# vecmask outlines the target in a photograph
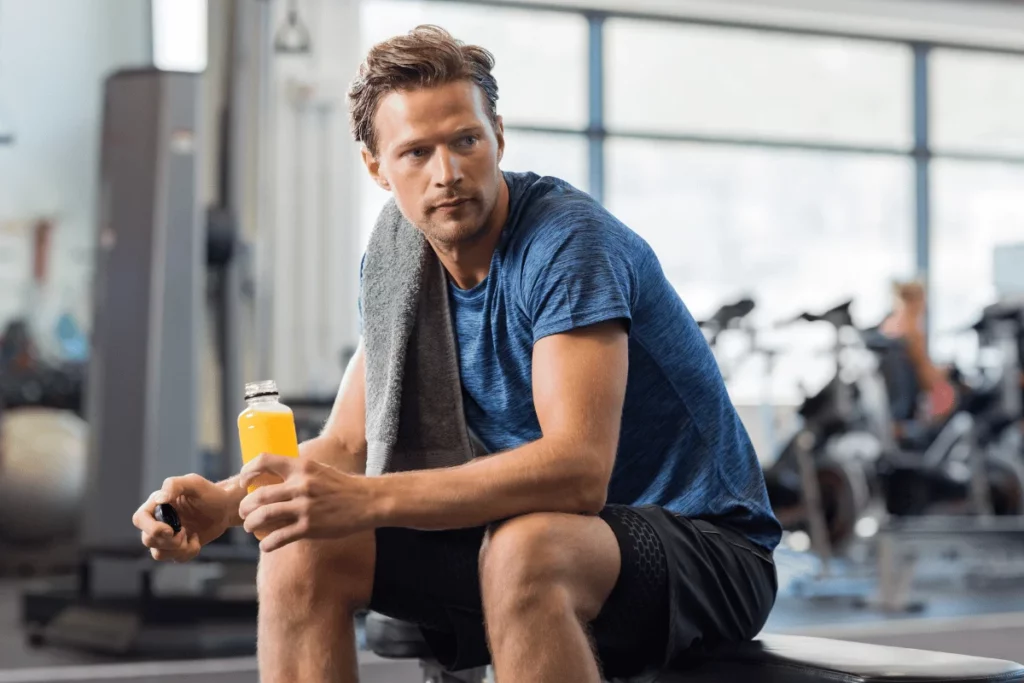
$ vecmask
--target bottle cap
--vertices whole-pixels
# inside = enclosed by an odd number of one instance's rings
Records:
[[[245,384],[244,397],[247,400],[254,398],[265,396],[279,396],[278,389],[274,380],[263,380],[265,381],[250,382]]]

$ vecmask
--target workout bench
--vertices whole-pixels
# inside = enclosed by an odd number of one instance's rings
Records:
[[[1024,666],[1007,661],[799,636],[765,635],[755,641],[722,648],[677,672],[643,677],[620,683],[720,683],[727,680],[748,683],[964,683],[1024,683]],[[420,659],[426,683],[483,683],[484,669],[446,674],[431,656],[417,626],[370,612],[367,616],[365,627],[368,648],[380,657],[392,659]]]

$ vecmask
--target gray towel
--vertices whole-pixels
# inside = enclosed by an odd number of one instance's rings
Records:
[[[390,472],[453,466],[465,463],[482,450],[470,434],[464,416],[455,336],[449,307],[446,272],[422,233],[403,217],[393,198],[382,209],[370,238],[363,266],[362,285],[366,379],[366,433],[368,444],[367,475],[374,476]]]

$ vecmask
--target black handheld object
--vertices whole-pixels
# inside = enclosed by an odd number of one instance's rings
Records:
[[[164,523],[170,526],[175,534],[181,530],[181,525],[180,520],[173,506],[166,504],[158,504],[155,510],[154,516],[157,521]]]

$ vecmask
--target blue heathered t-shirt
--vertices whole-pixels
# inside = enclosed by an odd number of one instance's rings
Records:
[[[662,506],[680,515],[712,521],[735,529],[766,549],[775,549],[782,531],[770,508],[762,472],[747,433],[727,393],[721,373],[699,327],[666,277],[651,247],[587,194],[560,180],[531,173],[504,173],[510,196],[510,212],[486,279],[469,291],[448,283],[457,339],[467,424],[491,452],[510,450],[542,437],[533,401],[531,374],[533,345],[540,338],[611,319],[624,319],[629,326],[628,376],[618,451],[607,497],[608,503]]]

